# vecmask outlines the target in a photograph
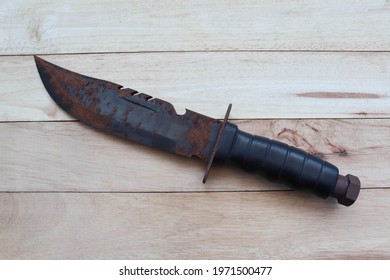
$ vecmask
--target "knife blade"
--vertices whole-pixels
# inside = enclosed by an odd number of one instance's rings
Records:
[[[155,148],[187,157],[196,157],[208,163],[203,182],[206,181],[214,159],[223,162],[232,162],[250,172],[255,172],[264,176],[271,181],[279,181],[298,189],[307,189],[322,198],[333,197],[342,205],[349,206],[356,201],[360,191],[361,184],[359,178],[349,174],[345,176],[339,174],[338,168],[328,162],[295,147],[273,140],[241,131],[235,124],[228,122],[231,103],[223,121],[206,116],[187,109],[185,113],[181,115],[176,113],[174,106],[170,103],[115,83],[82,75],[63,68],[46,61],[34,55],[35,62],[44,87],[58,106],[73,117],[88,125],[106,132]]]

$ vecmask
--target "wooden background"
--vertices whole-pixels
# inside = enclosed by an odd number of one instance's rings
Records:
[[[243,1],[147,1],[88,1],[5,0],[0,7],[0,259],[361,259],[390,259],[390,158],[390,1],[377,0],[315,1]],[[214,167],[206,185],[201,183],[205,165],[201,163],[140,146],[91,129],[72,119],[57,107],[42,86],[33,61],[33,54],[80,73],[113,81],[172,102],[180,113],[186,108],[221,119],[229,102],[233,103],[232,120],[244,130],[282,141],[318,155],[338,166],[342,174],[351,173],[360,176],[363,186],[359,200],[349,208],[337,204],[333,199],[323,200],[309,194],[292,191],[285,187],[229,167]]]

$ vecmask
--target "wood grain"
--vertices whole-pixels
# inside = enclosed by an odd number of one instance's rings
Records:
[[[390,259],[390,221],[388,217],[390,171],[390,67],[390,2],[385,0],[341,1],[234,0],[168,1],[86,0],[82,1],[12,0],[0,4],[0,259]],[[338,166],[341,174],[351,173],[360,176],[363,186],[358,202],[348,208],[337,204],[334,199],[323,200],[306,193],[291,191],[287,188],[231,167],[214,166],[206,185],[201,183],[205,167],[202,162],[156,151],[101,133],[76,122],[56,106],[42,85],[30,54],[40,54],[47,60],[80,73],[112,81],[172,102],[180,114],[187,108],[221,119],[229,103],[233,103],[232,119],[244,130],[288,143],[324,158]]]
[[[64,191],[109,192],[114,191],[131,192],[212,191],[234,191],[286,189],[286,187],[271,183],[253,174],[248,174],[233,167],[214,166],[207,184],[200,183],[205,169],[205,164],[200,161],[172,155],[129,142],[91,129],[77,122],[59,122],[37,123],[0,123],[1,167],[2,191]],[[285,142],[319,156],[339,167],[341,174],[351,173],[359,176],[365,188],[389,187],[390,175],[387,171],[390,167],[390,161],[388,157],[390,146],[390,119],[381,120],[357,119],[355,120],[249,120],[236,122],[242,130]]]
[[[349,209],[327,200],[314,200],[311,195],[294,192],[230,193],[197,193],[185,194],[171,193],[149,194],[66,194],[48,193],[42,194],[30,193],[0,194],[0,258],[13,259],[197,259],[384,259],[390,258],[390,226],[387,215],[389,196],[388,190],[363,190],[359,201]]]
[[[357,2],[352,0],[340,1],[316,1],[304,0],[297,3],[285,0],[271,1],[245,0],[245,4],[233,0],[211,1],[207,0],[197,1],[185,1],[173,0],[156,2],[151,0],[139,1],[90,1],[78,1],[14,0],[3,3],[0,12],[0,54],[67,53],[162,51],[246,50],[351,50],[390,51],[390,16],[390,5],[388,1],[380,0],[366,0]]]
[[[223,118],[228,103],[233,103],[232,118],[386,118],[390,116],[389,106],[390,92],[390,52],[378,53],[260,52],[218,52],[214,53],[161,53],[49,56],[44,56],[47,60],[77,72],[118,83],[171,102],[180,114],[187,108],[217,118]],[[72,119],[56,106],[46,91],[42,84],[31,56],[3,57],[0,62],[0,71],[5,74],[0,76],[0,121],[27,121],[66,120]]]

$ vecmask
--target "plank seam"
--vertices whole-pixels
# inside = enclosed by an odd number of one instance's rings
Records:
[[[241,52],[256,53],[269,52],[273,53],[277,52],[284,53],[390,53],[390,50],[317,50],[305,49],[301,50],[297,49],[293,50],[289,49],[274,50],[274,49],[248,50],[241,50],[181,50],[148,50],[144,51],[112,52],[80,52],[58,53],[38,53],[16,54],[0,54],[0,57],[20,57],[37,55],[42,56],[57,56],[61,55],[65,56],[76,55],[98,55],[127,54],[160,53],[236,53]]]
[[[68,194],[66,193],[85,194],[95,193],[98,194],[172,194],[176,193],[181,194],[206,193],[260,193],[283,192],[298,192],[295,190],[289,190],[236,190],[238,191],[233,190],[225,191],[227,190],[201,191],[0,191],[0,194],[9,193],[13,194],[14,193],[34,193],[43,194],[47,193],[47,194],[51,193],[62,194],[60,193]],[[361,188],[361,190],[386,190],[390,188],[386,187],[375,187],[371,188]]]
[[[342,117],[339,117],[329,118],[323,117],[325,118],[229,118],[229,121],[260,121],[281,120],[291,120],[295,121],[304,120],[386,120],[390,119],[389,117],[382,117],[372,118],[374,117],[366,118]],[[17,120],[13,121],[9,121],[5,120],[6,121],[0,121],[0,124],[5,123],[3,124],[22,123],[82,123],[78,120],[47,120],[33,121],[25,120],[21,121]],[[223,120],[218,118],[217,118],[219,120]]]

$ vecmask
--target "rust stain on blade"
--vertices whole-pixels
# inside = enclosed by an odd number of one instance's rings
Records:
[[[187,118],[191,120],[191,124],[186,132],[184,137],[185,137],[192,147],[192,151],[194,155],[206,161],[208,160],[211,154],[213,145],[216,139],[217,134],[217,130],[220,126],[221,122],[217,120],[215,120],[204,122],[205,118],[209,118],[205,116],[187,109],[184,115]],[[212,139],[212,143],[209,139],[209,135],[215,135]],[[212,130],[214,126],[214,131]],[[207,149],[205,150],[205,146]]]

